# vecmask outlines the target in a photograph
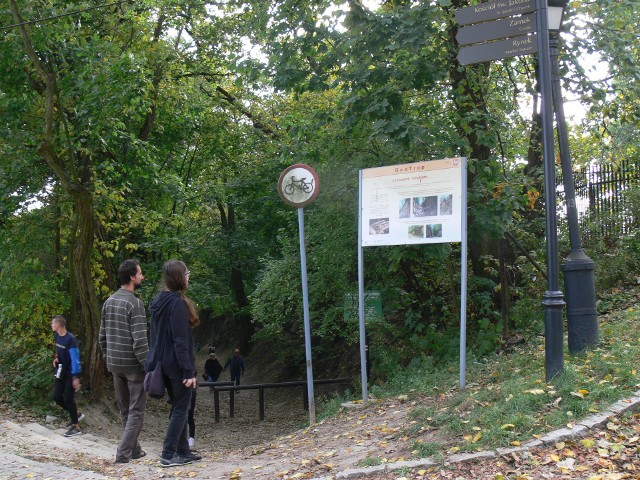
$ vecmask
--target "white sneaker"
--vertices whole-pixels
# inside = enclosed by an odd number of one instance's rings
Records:
[[[189,437],[188,440],[188,445],[190,448],[194,446],[195,445],[195,441],[193,437]]]

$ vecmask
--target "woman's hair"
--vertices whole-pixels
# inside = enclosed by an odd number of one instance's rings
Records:
[[[184,262],[177,260],[169,260],[164,265],[162,271],[162,279],[163,289],[176,292],[184,299],[188,309],[189,319],[189,324],[193,327],[198,326],[200,322],[196,308],[192,300],[185,295],[188,283],[187,280],[188,270]]]

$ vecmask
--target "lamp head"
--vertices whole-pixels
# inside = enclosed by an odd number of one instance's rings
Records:
[[[562,24],[564,12],[569,0],[548,0],[548,23],[550,32],[555,33],[559,32]]]

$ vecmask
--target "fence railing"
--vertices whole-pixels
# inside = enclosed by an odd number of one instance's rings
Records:
[[[640,213],[631,209],[624,196],[631,188],[640,188],[640,158],[633,161],[625,160],[615,165],[611,164],[600,164],[583,167],[574,172],[574,179],[576,204],[579,214],[579,222],[582,241],[586,245],[598,238],[612,238],[628,234],[635,228],[640,227]],[[559,224],[566,222],[564,201],[558,204],[561,212],[559,216]],[[562,177],[558,175],[558,186],[562,185]]]
[[[199,382],[198,387],[209,387],[213,389],[214,395],[214,408],[215,422],[219,424],[220,418],[220,392],[228,391],[230,395],[229,401],[230,417],[233,418],[235,411],[235,392],[241,390],[258,390],[258,404],[260,420],[264,420],[265,414],[265,398],[264,393],[266,389],[300,387],[307,387],[307,381],[292,381],[276,383],[236,385],[232,382]],[[335,379],[322,379],[314,380],[314,385],[338,384],[349,384],[352,380],[349,378],[339,378]],[[304,388],[302,396],[303,398],[303,408],[308,411],[308,400],[306,388]]]

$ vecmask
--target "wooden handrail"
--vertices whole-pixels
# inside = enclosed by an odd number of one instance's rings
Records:
[[[230,418],[234,417],[235,390],[259,390],[259,407],[260,421],[264,420],[265,405],[264,396],[264,389],[279,388],[301,387],[307,385],[307,381],[290,381],[288,382],[272,383],[240,385],[235,385],[234,382],[199,382],[198,387],[209,387],[213,389],[214,395],[214,402],[215,422],[219,424],[220,418],[220,410],[219,393],[222,391],[230,391]],[[319,379],[313,381],[314,385],[331,384],[348,383],[352,382],[350,378],[340,378],[336,379]],[[304,389],[303,400],[305,410],[308,410],[308,404],[307,391]]]

